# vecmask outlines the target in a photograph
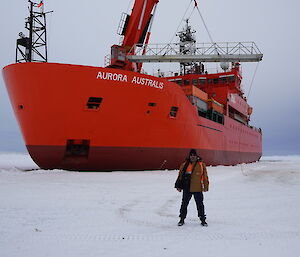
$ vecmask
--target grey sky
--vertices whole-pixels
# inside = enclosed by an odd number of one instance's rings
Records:
[[[298,74],[300,67],[300,35],[299,31],[300,21],[299,14],[300,2],[296,0],[277,1],[263,0],[242,1],[238,0],[198,0],[199,6],[214,40],[218,42],[233,41],[255,41],[264,54],[264,58],[259,67],[248,102],[255,108],[252,117],[252,125],[263,128],[264,148],[264,154],[300,154],[300,122],[298,118],[300,111],[300,104],[298,100],[300,93]],[[109,53],[111,45],[119,42],[119,38],[116,34],[117,27],[122,13],[128,11],[130,0],[115,0],[111,1],[95,0],[78,1],[74,0],[45,0],[46,10],[54,10],[54,14],[49,14],[48,25],[49,62],[70,63],[97,66],[103,66],[104,56]],[[0,53],[0,68],[15,61],[15,42],[20,31],[24,31],[24,18],[28,15],[27,8],[27,0],[11,0],[1,3],[0,25],[1,30]],[[168,43],[175,32],[177,27],[190,0],[160,0],[155,20],[153,25],[151,43]],[[25,151],[24,144],[11,108],[3,81],[1,76],[0,83],[0,151]],[[198,15],[194,14],[191,22],[197,33],[198,42],[210,42]],[[244,91],[248,93],[250,83],[256,64],[243,64]]]

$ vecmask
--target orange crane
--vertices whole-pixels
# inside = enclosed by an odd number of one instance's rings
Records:
[[[139,72],[142,67],[142,63],[136,63],[128,61],[126,57],[128,55],[134,55],[133,47],[137,44],[143,45],[149,42],[151,26],[157,3],[160,1],[158,0],[135,0],[131,15],[126,15],[123,20],[124,22],[121,29],[121,33],[124,37],[123,41],[121,45],[113,45],[111,48],[111,62],[108,67],[134,71]]]

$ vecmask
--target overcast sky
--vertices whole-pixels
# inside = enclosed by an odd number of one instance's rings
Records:
[[[255,41],[264,54],[264,58],[259,66],[249,98],[249,102],[254,108],[251,124],[263,129],[263,144],[264,154],[300,154],[300,105],[299,101],[300,91],[298,73],[300,69],[300,20],[299,16],[300,2],[296,0],[254,0],[250,1],[236,0],[198,0],[199,6],[214,40],[218,42],[233,41]],[[104,56],[109,53],[111,44],[119,43],[119,37],[116,33],[122,12],[130,11],[133,1],[127,0],[87,0],[83,1],[75,0],[45,0],[46,10],[55,10],[48,17],[48,40],[49,62],[70,63],[97,66],[103,66]],[[25,32],[24,21],[28,14],[27,9],[27,0],[10,0],[1,2],[0,29],[0,68],[12,63],[15,59],[15,42],[20,31]],[[168,43],[175,33],[190,0],[160,0],[152,30],[151,43]],[[0,151],[26,151],[17,123],[13,114],[3,80],[1,76],[0,83]],[[197,32],[197,42],[210,42],[199,16],[195,12],[190,21]],[[246,95],[249,91],[249,85],[257,64],[243,64],[244,88]],[[149,69],[150,74],[154,68]]]

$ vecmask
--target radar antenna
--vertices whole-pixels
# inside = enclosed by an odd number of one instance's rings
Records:
[[[179,51],[181,55],[195,55],[196,53],[196,39],[194,34],[197,32],[190,27],[189,23],[189,19],[186,19],[186,23],[185,28],[181,31],[177,33],[177,35],[180,39],[179,44]],[[184,75],[188,73],[202,73],[204,68],[203,64],[202,64],[198,62],[180,62],[180,66],[181,74]]]

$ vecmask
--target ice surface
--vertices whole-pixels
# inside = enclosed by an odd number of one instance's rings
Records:
[[[55,170],[51,171],[37,170],[25,172],[20,170],[37,168],[28,155],[21,154],[1,153],[0,158],[0,257],[33,257],[37,256],[64,257],[97,257],[101,256],[132,257],[180,256],[231,257],[257,256],[268,257],[293,257],[299,255],[300,225],[300,156],[277,157],[265,157],[258,163],[226,167],[209,167],[210,191],[205,194],[205,203],[208,227],[202,228],[196,216],[195,202],[191,200],[186,224],[182,227],[177,227],[178,217],[181,195],[173,188],[177,171],[116,172],[98,173],[84,173]]]
[[[24,170],[31,169],[37,169],[38,167],[33,161],[28,154],[22,153],[10,153],[0,152],[0,170],[15,170],[20,169]]]

